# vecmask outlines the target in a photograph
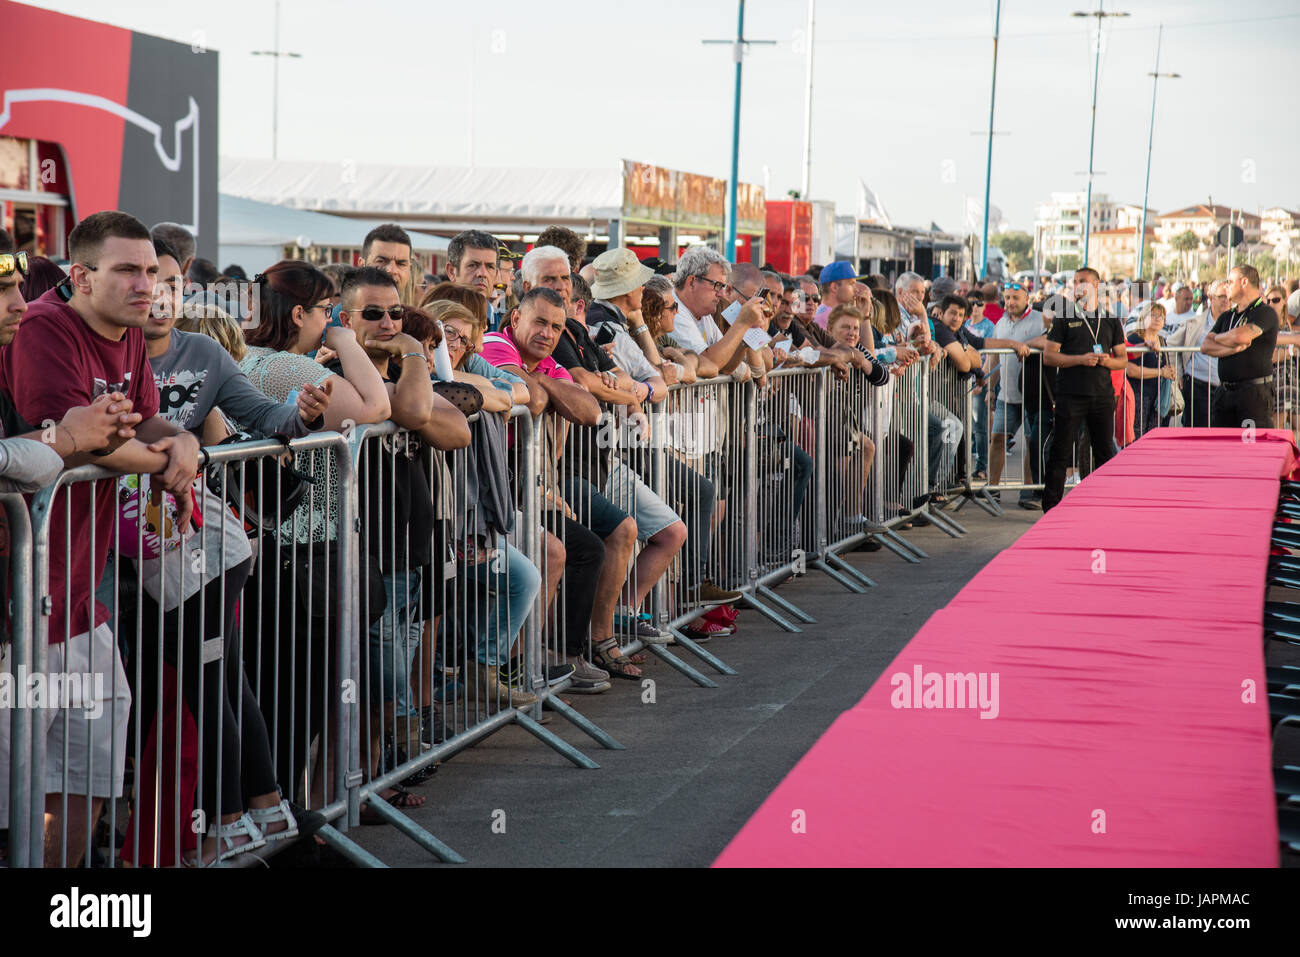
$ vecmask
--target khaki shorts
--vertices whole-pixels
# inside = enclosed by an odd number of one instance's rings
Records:
[[[90,795],[98,798],[122,795],[129,715],[132,699],[114,638],[108,624],[101,624],[94,630],[48,646],[43,694],[45,707],[27,711],[35,734],[45,734],[45,793],[50,794]],[[0,827],[8,827],[9,775],[11,720],[14,707],[0,708]],[[29,678],[28,688],[21,688],[16,679],[6,674],[10,689],[27,701],[28,690],[37,687]],[[11,673],[11,659],[4,658],[0,671]]]

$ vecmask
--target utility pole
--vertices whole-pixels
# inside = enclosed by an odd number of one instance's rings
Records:
[[[775,45],[775,41],[747,40],[744,36],[745,0],[738,0],[738,23],[736,39],[732,41],[720,40],[703,40],[703,44],[727,44],[732,46],[735,65],[734,98],[731,161],[726,216],[726,255],[729,261],[736,262],[738,172],[738,163],[742,77],[742,61],[747,46],[751,44]]]
[[[984,200],[982,240],[981,246],[979,276],[983,278],[987,272],[988,244],[990,211],[991,167],[994,130],[994,109],[996,89],[997,56],[1000,25],[1000,10],[1001,0],[997,0],[993,41],[992,79],[986,167],[986,179]]]
[[[274,50],[252,51],[253,56],[269,56],[273,58],[273,109],[272,156],[273,160],[278,159],[278,117],[279,95],[279,63],[281,58],[302,58],[301,53],[281,51],[280,46],[280,1],[276,0],[274,18]]]
[[[806,89],[803,168],[801,198],[806,201],[810,198],[811,146],[812,127],[811,118],[812,114],[813,68],[813,47],[815,19],[815,0],[809,0],[806,34]]]
[[[1096,109],[1099,81],[1099,70],[1101,46],[1101,28],[1103,19],[1109,17],[1127,17],[1128,13],[1118,12],[1105,13],[1099,1],[1099,9],[1091,12],[1073,12],[1072,17],[1096,17],[1097,25],[1090,135],[1087,194],[1085,214],[1083,260],[1080,265],[1087,265],[1089,252],[1091,224],[1091,210],[1094,167],[1095,131]]]
[[[1159,78],[1181,78],[1179,73],[1159,73],[1160,52],[1163,28],[1161,24],[1158,30],[1157,46],[1154,72],[1147,74],[1153,78],[1152,103],[1146,172],[1146,182],[1144,188],[1140,233],[1138,238],[1137,255],[1135,274],[1138,280],[1142,279],[1145,245],[1145,234],[1147,222],[1147,208],[1149,193],[1149,185],[1152,157],[1157,86]]]

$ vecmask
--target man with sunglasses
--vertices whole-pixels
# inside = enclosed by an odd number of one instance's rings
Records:
[[[455,566],[441,535],[431,493],[428,448],[449,450],[467,447],[471,434],[465,418],[453,405],[434,393],[422,344],[402,331],[404,312],[395,280],[388,271],[364,265],[346,276],[341,287],[341,326],[352,331],[386,385],[391,407],[390,419],[408,432],[387,437],[367,450],[360,478],[363,561],[374,562],[381,571],[388,599],[383,616],[368,629],[368,673],[372,714],[370,754],[378,759],[381,732],[412,724],[418,727],[420,718],[411,699],[412,666],[423,635],[425,618],[440,614],[444,574]],[[325,367],[337,375],[343,375],[343,365],[336,359]]]
[[[1201,352],[1219,359],[1220,387],[1212,400],[1211,423],[1212,427],[1243,428],[1248,425],[1258,428],[1271,428],[1273,423],[1274,391],[1272,358],[1279,332],[1279,322],[1277,312],[1261,299],[1259,272],[1251,265],[1237,265],[1228,273],[1226,291],[1233,308],[1220,315],[1201,345]]]

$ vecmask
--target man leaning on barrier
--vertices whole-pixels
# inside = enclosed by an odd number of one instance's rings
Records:
[[[102,449],[114,440],[130,436],[138,415],[129,411],[130,403],[119,393],[101,395],[89,405],[71,408],[56,425],[31,431],[17,419],[7,395],[0,393],[0,458],[0,492],[31,493],[48,486],[68,462],[84,451]],[[20,291],[20,279],[28,273],[26,253],[16,253],[10,233],[0,228],[0,348],[13,342],[27,305]],[[7,610],[0,618],[0,674],[11,669],[7,659],[13,630],[10,620],[10,560],[6,517],[0,509],[0,606]],[[0,828],[8,827],[10,724],[12,709],[0,709]]]
[[[1233,266],[1227,278],[1227,295],[1232,308],[1220,315],[1201,345],[1201,352],[1219,359],[1218,372],[1221,384],[1213,399],[1210,424],[1215,427],[1238,428],[1272,428],[1274,407],[1273,356],[1279,331],[1278,315],[1261,299],[1259,273],[1252,265]]]
[[[411,695],[412,671],[427,617],[432,617],[435,633],[442,608],[444,569],[448,563],[447,544],[438,533],[425,446],[445,450],[467,447],[471,437],[466,419],[451,403],[434,393],[422,344],[402,331],[404,313],[397,285],[389,272],[368,265],[349,273],[342,284],[340,322],[355,335],[383,382],[391,404],[390,419],[406,431],[372,444],[363,452],[359,477],[362,525],[363,562],[375,562],[382,574],[386,597],[385,614],[369,627],[367,666],[370,710],[369,770],[376,775],[384,770],[380,748],[383,736],[421,720]],[[398,790],[381,796],[399,806],[417,806],[424,802]],[[342,365],[325,367],[342,375]]]
[[[1036,484],[1041,481],[1041,459],[1043,444],[1051,428],[1051,404],[1042,387],[1041,367],[1037,378],[1025,374],[1025,357],[1019,351],[1013,356],[993,355],[989,376],[990,400],[994,393],[993,384],[1001,384],[994,409],[989,458],[989,483],[991,487],[999,485],[1004,467],[1007,445],[1024,422],[1024,484]],[[1026,284],[1009,281],[1003,289],[1003,314],[995,321],[994,334],[998,339],[1018,342],[1031,349],[1044,350],[1049,322],[1041,311],[1031,308]],[[1041,493],[1024,488],[1018,496],[1020,507],[1030,509],[1041,506]]]
[[[148,228],[129,214],[109,210],[86,217],[69,235],[70,279],[32,303],[25,324],[29,329],[0,354],[0,389],[8,396],[17,416],[28,423],[57,423],[74,407],[90,404],[100,396],[120,393],[140,418],[131,438],[118,434],[107,447],[88,454],[79,447],[67,464],[95,463],[123,474],[149,473],[157,486],[177,496],[176,525],[187,528],[193,512],[189,492],[197,472],[199,443],[193,436],[157,415],[159,400],[141,331],[151,312],[158,264]],[[47,863],[55,864],[65,852],[70,866],[82,858],[89,797],[91,822],[97,819],[103,798],[121,795],[130,699],[126,678],[108,622],[108,609],[93,601],[93,589],[103,573],[117,508],[116,483],[99,482],[92,501],[90,483],[78,483],[55,498],[49,527],[49,571],[48,670],[98,675],[112,696],[93,720],[86,711],[50,709],[42,715],[46,721]]]

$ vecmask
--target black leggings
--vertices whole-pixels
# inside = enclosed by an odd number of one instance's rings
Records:
[[[322,774],[333,775],[333,752],[337,746],[333,721],[337,668],[333,633],[337,625],[336,607],[331,606],[329,634],[322,619],[310,617],[298,589],[293,570],[279,565],[283,560],[270,537],[265,539],[245,602],[246,615],[244,661],[257,691],[255,704],[271,730],[275,769],[285,797],[307,806],[309,795],[300,790],[312,740],[321,734]],[[332,569],[330,583],[337,580]]]
[[[605,554],[605,545],[598,536],[579,523],[565,517],[563,527],[563,539],[566,555],[563,583],[564,594],[563,598],[562,627],[567,655],[586,655],[587,634],[593,607],[597,582]]]
[[[139,710],[137,717],[140,728],[147,728],[156,714],[160,643],[163,661],[177,670],[184,702],[201,726],[201,778],[198,804],[213,820],[218,812],[218,781],[220,777],[220,815],[243,812],[250,796],[275,792],[276,782],[265,724],[243,670],[236,617],[240,596],[249,574],[251,559],[225,571],[224,582],[217,578],[179,607],[161,615],[163,639],[159,640],[159,606],[146,592],[143,597],[141,620]],[[222,660],[215,659],[202,666],[202,646],[208,639],[222,639],[226,682],[221,682]],[[182,641],[181,667],[177,668],[178,650],[174,636],[180,633]],[[241,703],[242,713],[237,715],[231,700]],[[159,754],[160,763],[168,758]]]

